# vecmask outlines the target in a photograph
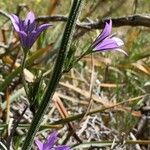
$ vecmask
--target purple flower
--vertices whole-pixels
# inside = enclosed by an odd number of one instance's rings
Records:
[[[19,17],[14,14],[11,14],[10,17],[11,20],[16,32],[18,33],[20,38],[21,44],[24,50],[29,50],[32,46],[41,33],[42,32],[50,26],[53,26],[49,24],[43,24],[39,26],[37,26],[35,20],[35,16],[33,12],[31,10],[27,15],[25,20],[21,20]]]
[[[65,145],[57,146],[55,146],[55,144],[58,138],[57,135],[58,135],[56,131],[52,132],[54,133],[51,133],[47,140],[47,142],[46,140],[43,144],[41,141],[37,140],[35,142],[39,149],[40,150],[70,150],[69,146]]]
[[[124,42],[120,39],[111,35],[112,27],[112,20],[110,20],[108,24],[107,21],[103,30],[93,43],[92,45],[92,49],[96,51],[101,51],[110,50],[117,49],[115,50],[120,51],[127,55],[127,54],[124,50],[120,49],[120,46],[124,45]]]

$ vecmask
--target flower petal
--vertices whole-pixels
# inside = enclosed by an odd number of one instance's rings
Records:
[[[110,38],[108,38],[104,40],[95,47],[94,49],[98,51],[110,49],[118,48],[119,47],[115,41]]]
[[[120,46],[124,45],[123,41],[120,39],[115,37],[111,38],[112,37],[108,38],[105,39],[94,48],[96,51],[99,51],[112,50],[114,49],[121,52],[123,52],[126,56],[127,54],[124,50],[120,49],[119,50]]]
[[[41,33],[42,32],[48,28],[49,27],[53,25],[50,24],[44,24],[40,25],[37,29],[37,35],[39,36]]]
[[[35,28],[36,27],[35,16],[33,12],[31,10],[27,15],[27,16],[24,22],[24,25],[26,32],[32,32]]]
[[[123,53],[127,56],[128,56],[127,52],[126,52],[123,50],[119,48],[115,49],[115,50]]]
[[[119,47],[124,45],[124,43],[121,39],[116,37],[115,37],[110,38],[115,41]]]
[[[46,150],[48,150],[53,147],[57,140],[57,135],[58,135],[56,131],[52,132],[54,133],[51,133],[47,140],[44,144],[44,148],[43,146],[44,150],[48,149]]]
[[[112,28],[112,21],[111,19],[109,23],[106,22],[105,26],[101,33],[100,34],[96,39],[93,45],[94,48],[98,43],[100,43],[101,42],[111,34]]]
[[[23,48],[27,48],[27,34],[23,31],[19,31],[18,33],[20,38],[21,44]]]
[[[35,142],[37,146],[39,149],[39,150],[43,150],[43,143],[41,141],[37,140]]]
[[[20,30],[19,27],[20,19],[18,18],[19,17],[14,14],[12,14],[9,16],[14,27],[17,32]]]
[[[46,30],[49,26],[53,26],[50,24],[44,24],[40,26],[39,26],[36,31],[32,31],[30,35],[32,36],[30,37],[29,35],[30,39],[30,42],[33,43],[36,41],[36,40],[44,30]],[[33,45],[32,43],[31,45]]]
[[[70,150],[70,147],[66,145],[62,145],[60,146],[54,147],[54,150]]]
[[[124,45],[124,42],[120,39],[116,37],[112,37],[112,39],[116,42],[119,47]],[[118,49],[114,49],[121,52],[128,56],[128,54],[123,50],[119,48],[116,48]]]
[[[25,20],[25,25],[28,25],[29,22],[31,24],[35,22],[35,16],[33,12],[31,10],[27,15],[26,19]]]
[[[37,38],[37,32],[35,31],[33,31],[26,36],[28,36],[26,41],[26,45],[28,48],[29,49],[32,47],[35,42]]]
[[[99,37],[99,39],[103,40],[104,39],[110,35],[112,30],[112,20],[110,20],[108,24],[106,21],[106,24],[104,28]]]

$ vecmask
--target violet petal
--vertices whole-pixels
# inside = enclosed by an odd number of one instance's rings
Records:
[[[24,22],[25,22],[25,26],[26,24],[27,26],[29,21],[31,25],[33,23],[35,22],[35,16],[33,12],[31,10],[27,15],[27,16]]]
[[[25,18],[24,24],[26,32],[32,32],[35,28],[36,27],[35,16],[33,12],[31,10],[27,15],[26,20]]]
[[[12,23],[14,27],[17,32],[19,31],[19,22],[20,22],[18,17],[14,14],[13,14],[9,16],[11,17],[10,18]]]
[[[50,26],[53,26],[50,24],[45,24],[41,25],[37,28],[36,33],[34,36],[35,36],[35,41],[40,35],[40,34]]]
[[[104,40],[95,47],[95,50],[99,51],[109,49],[114,49],[119,47],[117,43],[115,42],[117,41],[112,40],[114,39],[108,38]]]
[[[126,52],[123,50],[119,48],[118,48],[114,50],[117,51],[124,53],[127,57],[128,56],[127,52]]]
[[[23,48],[27,48],[26,47],[27,42],[26,44],[27,40],[26,42],[27,39],[27,35],[24,31],[20,31],[18,32],[19,34],[20,40],[23,47]]]
[[[39,149],[39,150],[43,150],[43,143],[41,141],[37,140],[35,142]]]
[[[50,24],[44,24],[40,25],[37,29],[37,33],[39,36],[41,32],[45,30],[50,26],[53,26]]]
[[[47,148],[50,148],[48,150],[53,147],[57,140],[57,135],[58,135],[56,131],[54,131],[54,132],[49,135],[51,136],[49,136],[47,141],[44,143],[44,148],[43,146],[44,150]]]
[[[108,24],[106,21],[106,24],[104,28],[99,37],[100,40],[101,38],[101,41],[110,35],[112,30],[112,20],[110,20]]]
[[[27,43],[26,43],[28,48],[30,49],[36,40],[37,38],[37,32],[36,31],[32,31],[29,35],[28,33]]]
[[[59,146],[53,148],[56,150],[70,150],[70,147],[66,145],[63,145]]]
[[[96,39],[93,45],[94,48],[98,43],[102,42],[106,37],[107,37],[111,34],[112,28],[112,22],[111,19],[109,23],[106,22],[105,26],[101,33],[100,34]]]
[[[119,47],[124,45],[124,43],[121,39],[116,37],[112,37],[111,39],[116,42]]]

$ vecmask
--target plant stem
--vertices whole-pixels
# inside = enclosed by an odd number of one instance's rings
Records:
[[[100,108],[92,110],[90,112],[89,111],[87,115],[90,115],[103,112],[109,109],[111,109],[120,105],[124,104],[128,102],[132,102],[137,101],[137,100],[145,97],[145,95],[141,95],[143,96],[139,96],[131,100],[131,99],[123,101],[113,105],[106,107],[102,108],[98,109]],[[57,125],[62,124],[60,125],[64,124],[77,120],[82,119],[85,114],[85,112],[72,116],[68,117],[64,119],[59,119],[61,120],[56,121],[50,125]]]
[[[76,21],[80,11],[81,4],[83,0],[74,0],[72,6],[69,16],[62,39],[59,51],[57,58],[52,76],[47,88],[47,89],[43,97],[39,108],[33,119],[32,123],[25,140],[24,143],[22,150],[30,150],[32,146],[32,145],[35,135],[39,128],[43,117],[48,107],[57,86],[62,74],[61,74],[64,62],[66,55],[66,53],[70,47],[71,41],[73,36],[73,32],[75,28]]]
[[[137,144],[146,145],[150,144],[150,140],[134,140],[136,141],[132,140],[127,140],[121,141],[123,140],[119,140],[113,141],[115,140],[111,141],[107,140],[101,140],[103,141],[99,141],[85,142],[76,144],[72,146],[72,149],[85,148],[87,149],[92,146],[95,147],[99,148],[101,147],[105,147],[112,146],[112,144],[116,145],[121,144],[128,145],[132,145]]]
[[[26,65],[26,61],[27,53],[24,52],[24,55],[21,67],[22,83],[25,91],[25,92],[28,98],[28,89],[27,84],[25,78],[24,70]]]
[[[12,81],[20,72],[21,74],[21,69],[22,69],[20,65],[19,67],[14,70],[14,71],[9,74],[8,75],[5,79],[5,81],[0,84],[0,91],[3,92]],[[35,63],[33,62],[43,54],[45,50],[43,49],[41,49],[39,50],[30,56],[26,61],[26,67],[30,67]]]
[[[65,70],[63,70],[62,74],[65,73],[69,72],[75,64],[79,61],[84,57],[89,54],[93,52],[89,50],[91,50],[91,46],[90,46],[87,51],[83,53],[78,57],[76,58],[71,66]]]

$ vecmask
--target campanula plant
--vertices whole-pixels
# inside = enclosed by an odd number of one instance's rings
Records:
[[[58,139],[58,134],[55,130],[54,132],[52,132],[44,143],[43,144],[40,140],[36,140],[35,142],[39,150],[70,150],[69,146],[65,145],[62,145],[56,146],[56,143]]]
[[[10,17],[12,23],[16,32],[18,33],[20,40],[21,45],[23,49],[24,55],[21,68],[22,78],[22,80],[27,96],[29,92],[27,85],[25,81],[24,73],[25,63],[28,52],[31,48],[35,42],[42,32],[48,28],[49,27],[53,25],[49,24],[43,24],[38,26],[36,23],[35,18],[35,16],[33,12],[31,10],[27,15],[25,19],[26,20],[21,20],[19,17],[14,14],[11,14]]]
[[[114,36],[114,34],[111,34],[112,30],[112,20],[109,20],[109,22],[106,22],[105,25],[104,29],[102,31],[99,35],[90,46],[89,48],[78,57],[77,58],[73,58],[72,62],[70,63],[69,67],[64,69],[64,73],[65,72],[71,71],[69,70],[81,59],[85,56],[92,53],[99,52],[114,50],[119,51],[125,54],[126,56],[127,54],[124,50],[123,51],[120,47],[124,45],[124,42],[119,38]]]
[[[95,52],[105,51],[112,50],[116,50],[122,52],[127,55],[127,53],[123,50],[119,48],[124,45],[124,43],[120,38],[116,37],[112,34],[111,35],[112,29],[112,20],[108,20],[110,21],[108,23],[107,21],[104,28],[98,37],[96,38],[91,47],[94,53]]]
[[[43,119],[43,117],[52,99],[53,95],[62,76],[62,72],[64,63],[65,62],[66,54],[69,49],[73,38],[73,34],[75,29],[76,22],[80,12],[81,8],[82,5],[81,5],[84,0],[73,0],[69,15],[67,21],[62,37],[62,39],[60,43],[60,47],[59,47],[57,56],[53,71],[50,79],[47,85],[47,87],[44,93],[42,99],[41,97],[41,102],[39,107],[34,117],[33,118],[31,125],[29,129],[26,137],[23,144],[22,150],[29,150],[32,148],[32,144],[34,140],[35,135],[38,130]]]
[[[124,45],[124,43],[121,39],[117,37],[113,34],[112,33],[112,21],[110,18],[109,22],[106,22],[104,28],[99,35],[90,46],[77,60],[79,60],[80,59],[86,55],[97,52],[109,51],[114,50],[119,51],[125,54],[126,56],[127,54],[124,50],[123,51],[120,47]]]
[[[53,26],[50,24],[44,24],[37,26],[35,19],[35,16],[33,12],[31,10],[27,15],[25,20],[21,20],[19,17],[14,14],[11,14],[10,17],[11,20],[15,30],[19,35],[20,40],[21,44],[22,47],[25,53],[31,48],[41,33],[49,27]]]

